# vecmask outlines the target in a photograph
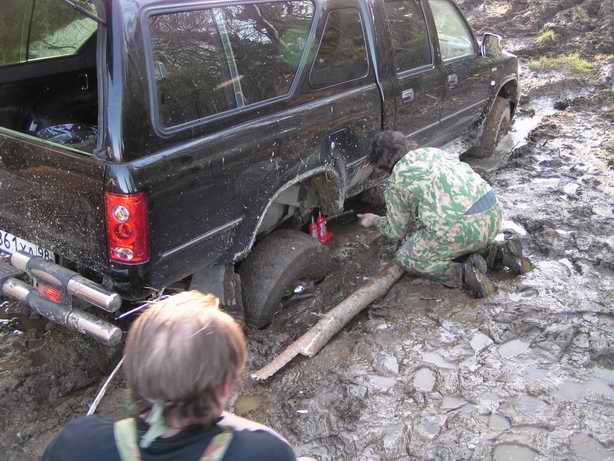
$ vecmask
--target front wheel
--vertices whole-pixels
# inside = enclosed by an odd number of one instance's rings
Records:
[[[271,322],[276,311],[280,308],[282,299],[285,295],[293,290],[299,281],[305,280],[320,281],[328,274],[332,264],[332,258],[328,249],[317,240],[305,233],[287,229],[282,229],[274,232],[256,244],[254,249],[239,267],[239,273],[241,278],[246,322],[250,327],[263,328]]]
[[[502,97],[497,97],[494,105],[487,117],[481,141],[479,146],[471,152],[471,156],[479,158],[484,158],[491,157],[494,153],[501,139],[510,131],[511,125],[511,110],[509,100]]]

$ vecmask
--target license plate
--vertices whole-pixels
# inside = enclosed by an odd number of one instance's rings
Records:
[[[18,251],[35,256],[39,256],[50,261],[55,261],[55,254],[52,252],[39,246],[22,239],[0,229],[0,251],[13,254],[12,253]]]

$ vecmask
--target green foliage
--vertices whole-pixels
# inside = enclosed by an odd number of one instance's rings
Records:
[[[557,41],[558,37],[558,33],[557,35],[553,30],[546,30],[540,34],[536,37],[535,42],[538,46],[542,47],[553,44]]]
[[[25,56],[27,37],[27,26],[31,9],[32,0],[4,0],[2,7],[2,14],[0,14],[0,65],[21,62],[25,60]]]
[[[609,148],[601,148],[596,151],[596,155],[602,159],[603,159],[607,168],[614,170],[614,145]],[[611,292],[612,296],[614,302],[614,291]]]
[[[573,74],[584,75],[592,74],[595,70],[594,66],[576,53],[572,53],[549,57],[545,57],[529,62],[529,69],[533,71],[543,71],[556,70],[564,72],[568,72]]]
[[[575,19],[581,22],[586,22],[589,20],[589,16],[586,10],[580,6],[578,6],[574,8],[574,15]]]
[[[60,0],[4,0],[0,22],[0,65],[21,63],[27,60],[46,58],[71,54],[75,53],[96,30],[96,23]]]

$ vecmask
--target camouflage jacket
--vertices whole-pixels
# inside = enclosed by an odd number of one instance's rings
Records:
[[[397,240],[403,239],[412,225],[427,228],[434,231],[451,226],[463,220],[466,211],[491,189],[490,185],[485,181],[465,163],[452,157],[442,150],[433,148],[421,148],[409,152],[397,163],[388,181],[385,193],[387,216],[382,217],[377,227],[386,237]]]

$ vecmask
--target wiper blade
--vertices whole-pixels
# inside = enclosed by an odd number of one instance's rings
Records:
[[[86,16],[102,25],[106,25],[106,22],[96,14],[96,10],[95,6],[91,1],[87,0],[62,0],[66,3]]]

